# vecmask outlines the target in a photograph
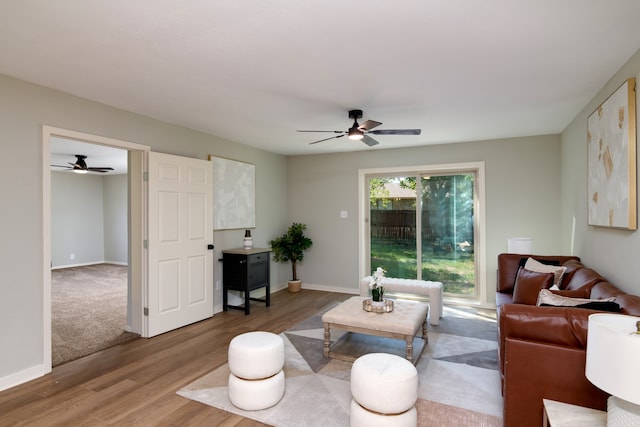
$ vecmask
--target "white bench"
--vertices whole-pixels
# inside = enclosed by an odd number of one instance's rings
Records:
[[[443,288],[441,282],[385,277],[382,284],[386,291],[401,293],[423,295],[429,297],[429,311],[430,323],[433,325],[438,325],[443,312]],[[371,276],[367,276],[360,281],[360,296],[369,296],[369,284],[371,280]]]

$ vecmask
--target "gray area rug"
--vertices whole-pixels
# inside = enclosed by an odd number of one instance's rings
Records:
[[[127,267],[113,264],[99,264],[95,265],[52,270],[51,294],[52,306],[52,365],[56,366],[138,337],[138,335],[125,331],[127,306]]]
[[[417,404],[419,425],[438,426],[501,426],[502,404],[499,374],[497,370],[497,337],[495,314],[487,311],[446,307],[439,326],[429,325],[429,342],[417,366],[419,374],[419,398]],[[244,411],[234,407],[228,399],[227,384],[229,372],[228,365],[224,365],[177,392],[184,397],[233,413],[271,425],[286,427],[313,426],[348,426],[351,396],[349,382],[351,363],[322,357],[323,331],[320,313],[299,324],[282,334],[285,341],[285,363],[286,389],[284,398],[274,407],[259,411]],[[381,338],[353,333],[360,340],[370,340],[374,345],[370,351],[376,351]]]

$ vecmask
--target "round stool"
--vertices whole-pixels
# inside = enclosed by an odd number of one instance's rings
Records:
[[[278,403],[284,395],[285,389],[285,377],[283,369],[284,363],[284,340],[278,335],[268,332],[257,331],[242,334],[233,338],[229,344],[228,357],[228,363],[230,371],[228,386],[229,399],[234,406],[244,410],[259,410],[268,408]]]
[[[266,409],[275,405],[282,399],[285,391],[285,376],[282,370],[275,375],[266,379],[256,380],[247,380],[236,377],[233,373],[229,375],[228,390],[231,403],[238,408],[245,410],[259,410]]]
[[[375,427],[402,427],[417,426],[417,411],[415,406],[407,411],[397,415],[383,415],[368,411],[359,405],[353,398],[351,402],[350,419],[350,426],[354,427],[358,426]]]
[[[233,338],[230,343],[228,353],[228,361],[231,372],[236,376],[240,378],[249,380],[267,378],[276,374],[284,367],[284,342],[281,336],[269,332],[257,331],[242,334]]]
[[[371,353],[358,358],[353,364],[351,371],[351,391],[353,399],[357,405],[351,404],[351,425],[371,425],[368,418],[374,418],[383,423],[394,421],[400,424],[384,424],[397,426],[416,425],[417,417],[410,414],[404,415],[408,411],[413,412],[417,400],[418,384],[418,375],[415,366],[407,360],[399,356],[383,353]],[[368,411],[369,415],[362,413],[360,409]],[[361,419],[366,422],[360,423]]]

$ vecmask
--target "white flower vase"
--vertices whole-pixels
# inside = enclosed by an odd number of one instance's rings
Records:
[[[371,301],[371,306],[374,307],[384,307],[386,304],[384,300],[384,299],[380,301]]]

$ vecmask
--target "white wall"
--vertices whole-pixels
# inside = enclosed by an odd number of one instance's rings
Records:
[[[289,157],[288,194],[289,220],[307,224],[309,236],[314,242],[298,272],[304,283],[340,290],[356,292],[358,284],[358,170],[372,168],[446,164],[485,161],[486,195],[486,261],[487,304],[495,302],[497,255],[506,251],[508,237],[534,236],[536,252],[548,254],[561,252],[559,211],[560,201],[560,138],[556,135],[428,146],[408,149],[370,150],[362,152]],[[348,219],[341,219],[338,215],[341,210],[348,210]],[[380,144],[393,144],[391,137]]]
[[[587,118],[628,78],[634,77],[640,83],[640,50],[611,78],[603,88],[585,107],[561,135],[562,147],[562,192],[563,196],[562,215],[563,249],[565,253],[571,253],[580,257],[585,264],[593,268],[621,289],[636,294],[640,294],[640,264],[637,259],[640,248],[640,231],[628,231],[589,226],[587,214]],[[637,116],[636,125],[640,124],[640,115]]]
[[[44,260],[42,252],[43,230],[42,126],[47,125],[131,142],[149,146],[155,151],[203,159],[212,154],[256,164],[256,207],[258,214],[257,228],[253,233],[255,246],[266,246],[274,230],[278,230],[287,222],[286,191],[287,186],[286,158],[181,127],[165,123],[4,76],[0,76],[0,191],[3,206],[0,234],[3,238],[0,244],[0,389],[28,377],[36,376],[43,371],[43,278],[49,271],[43,271]],[[214,232],[215,251],[241,246],[243,230]],[[276,267],[272,275],[272,284],[286,279],[280,278]],[[214,273],[218,279],[221,275],[221,266],[215,265]],[[219,307],[221,291],[214,298]]]
[[[107,175],[77,174],[70,172],[52,171],[51,176],[51,255],[53,268],[58,268],[107,262],[126,265],[128,261],[128,205],[127,201],[128,187],[127,174]]]
[[[104,249],[103,177],[94,175],[82,175],[65,172],[51,172],[51,246],[52,268],[103,262],[105,258]]]

